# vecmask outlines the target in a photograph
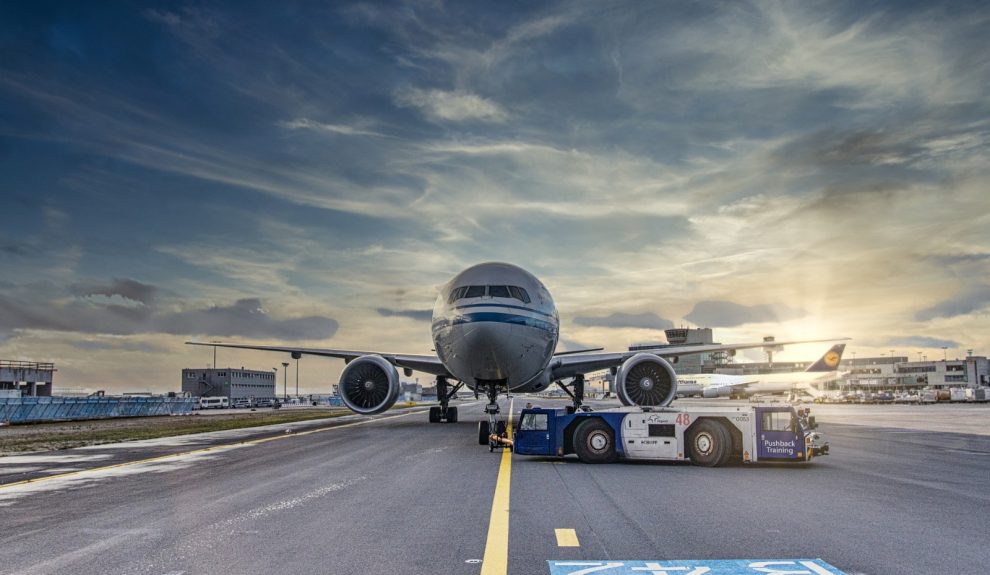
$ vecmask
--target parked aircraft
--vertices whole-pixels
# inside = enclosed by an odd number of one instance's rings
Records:
[[[747,375],[709,374],[694,374],[682,376],[682,381],[690,381],[686,386],[679,382],[678,395],[692,395],[697,394],[707,398],[724,397],[745,397],[756,394],[789,393],[799,391],[805,391],[812,395],[816,395],[819,389],[814,385],[838,378],[837,370],[846,344],[836,344],[814,363],[802,372],[787,372]]]
[[[575,410],[583,406],[585,373],[614,368],[617,394],[624,405],[666,406],[674,399],[678,380],[670,362],[682,355],[764,347],[766,342],[735,344],[673,346],[647,352],[608,352],[589,350],[575,353],[555,352],[559,335],[559,316],[550,292],[534,275],[512,264],[488,262],[473,266],[459,273],[441,288],[433,310],[432,331],[435,355],[400,354],[387,352],[199,342],[189,344],[290,353],[295,359],[305,354],[341,358],[347,363],[337,388],[345,406],[360,414],[376,414],[392,407],[400,393],[399,367],[409,376],[413,370],[435,375],[439,405],[430,409],[430,422],[456,422],[457,408],[448,404],[462,385],[487,397],[488,420],[479,424],[479,442],[487,443],[488,432],[500,429],[498,398],[501,393],[534,393],[556,383],[572,397]],[[773,342],[775,346],[810,342]]]

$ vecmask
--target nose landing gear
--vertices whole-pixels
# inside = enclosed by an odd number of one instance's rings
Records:
[[[508,447],[511,449],[511,443],[508,438],[506,421],[497,418],[500,408],[497,401],[502,381],[491,381],[483,382],[479,381],[476,387],[476,393],[479,388],[484,388],[488,401],[484,411],[488,417],[488,420],[479,422],[479,445],[488,444],[491,451]]]

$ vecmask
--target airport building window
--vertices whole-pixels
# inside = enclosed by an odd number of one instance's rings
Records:
[[[928,366],[902,367],[900,367],[896,370],[900,373],[917,373],[934,372],[937,370],[933,364]]]
[[[548,429],[547,418],[547,414],[543,413],[529,413],[524,415],[520,424],[520,430],[527,431],[545,431]]]

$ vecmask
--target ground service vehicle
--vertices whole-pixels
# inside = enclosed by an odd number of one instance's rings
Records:
[[[513,452],[523,455],[563,456],[574,452],[582,462],[607,463],[618,458],[656,460],[689,460],[696,465],[717,466],[736,461],[751,463],[759,461],[800,462],[828,453],[828,446],[816,430],[817,424],[804,408],[798,411],[787,405],[745,406],[723,407],[659,408],[632,407],[603,411],[576,411],[565,409],[526,408],[522,411],[518,427],[513,436]]]
[[[212,408],[225,409],[229,407],[229,398],[227,397],[215,396],[217,397],[200,397],[200,409],[210,409]]]

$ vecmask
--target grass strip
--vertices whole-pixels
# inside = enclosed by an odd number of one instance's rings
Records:
[[[299,422],[353,414],[347,410],[308,410],[304,412],[255,413],[231,415],[190,416],[135,418],[78,422],[63,422],[32,425],[30,431],[18,425],[18,434],[8,434],[0,429],[0,455],[31,451],[46,451],[118,442],[151,439],[198,433],[246,428],[285,423]]]

